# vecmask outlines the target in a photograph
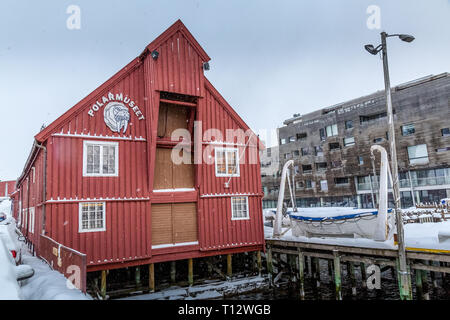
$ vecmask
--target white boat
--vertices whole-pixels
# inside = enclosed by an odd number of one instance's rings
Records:
[[[293,187],[291,187],[291,182],[288,174],[289,166],[293,166],[293,160],[287,161],[283,168],[278,201],[274,226],[274,237],[281,237],[281,220],[284,195],[284,186],[287,178],[293,209],[288,211],[291,221],[292,235],[298,237],[302,236],[311,237],[346,237],[357,238],[362,237],[382,241],[388,240],[392,237],[394,228],[394,219],[393,210],[387,208],[387,197],[388,175],[391,179],[386,149],[378,145],[371,146],[371,152],[377,149],[381,155],[379,205],[378,209],[361,209],[349,207],[329,207],[307,208],[295,208]],[[292,185],[295,185],[293,180]]]

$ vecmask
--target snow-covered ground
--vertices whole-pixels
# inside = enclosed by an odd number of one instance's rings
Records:
[[[415,248],[441,250],[446,250],[450,251],[450,220],[443,222],[417,223],[409,223],[404,225],[406,248]],[[294,237],[288,228],[283,228],[283,232],[288,231],[278,239],[289,241],[297,241],[301,242],[334,245],[371,248],[390,249],[395,249],[397,248],[392,239],[387,241],[382,242],[364,238],[343,238],[321,237]],[[337,215],[341,213],[335,208],[300,208],[301,214],[310,216],[319,215]],[[273,239],[273,227],[264,226],[265,239]],[[269,216],[272,209],[264,209],[264,216]],[[418,212],[425,209],[416,209]],[[283,226],[288,223],[283,222]],[[438,238],[441,233],[441,239]],[[345,208],[338,208],[343,210]]]

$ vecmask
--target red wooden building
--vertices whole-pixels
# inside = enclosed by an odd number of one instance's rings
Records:
[[[262,211],[262,191],[258,150],[261,146],[259,140],[204,75],[210,58],[179,19],[178,21],[147,46],[141,54],[99,87],[36,135],[34,144],[21,176],[17,180],[18,191],[14,196],[15,217],[20,223],[23,231],[38,253],[41,234],[86,255],[87,271],[104,270],[183,259],[242,252],[264,250],[264,241]],[[170,156],[175,153],[184,157],[184,163],[175,163]],[[246,133],[244,137],[237,135],[226,135],[227,129]],[[181,145],[184,149],[174,149]]]
[[[9,196],[13,193],[15,189],[15,185],[16,181],[0,181],[0,198],[9,198]]]

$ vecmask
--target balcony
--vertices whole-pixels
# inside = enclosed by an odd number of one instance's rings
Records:
[[[441,176],[437,177],[433,177],[421,178],[412,179],[412,186],[415,187],[427,186],[446,185],[450,185],[450,176]],[[371,190],[370,182],[365,182],[363,183],[357,183],[357,190],[360,191]],[[400,188],[410,188],[410,181],[407,179],[399,179]],[[377,181],[372,183],[374,191],[378,189],[378,185]],[[392,188],[390,182],[388,184],[388,188]]]

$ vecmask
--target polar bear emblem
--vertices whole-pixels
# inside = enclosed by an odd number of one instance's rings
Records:
[[[104,120],[107,126],[114,132],[120,132],[123,127],[122,133],[125,133],[128,127],[128,123],[130,118],[129,110],[124,104],[116,102],[111,102],[104,108]]]

